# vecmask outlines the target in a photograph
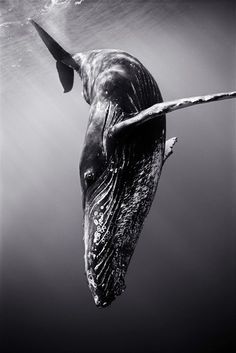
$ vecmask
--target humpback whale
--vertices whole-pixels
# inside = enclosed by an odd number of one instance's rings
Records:
[[[154,198],[163,165],[167,159],[173,152],[173,147],[177,140],[176,136],[166,141],[166,114],[173,111],[198,104],[236,97],[236,92],[222,93],[211,95],[179,99],[167,102],[163,102],[160,90],[155,80],[151,74],[138,59],[123,51],[115,49],[95,50],[71,54],[66,51],[40,26],[32,20],[31,21],[41,38],[56,61],[56,66],[64,92],[69,92],[73,88],[74,71],[78,73],[82,81],[84,98],[90,107],[88,124],[80,164],[80,178],[83,197],[85,260],[85,270],[89,287],[92,293],[96,305],[100,307],[108,306],[125,288],[125,276],[145,219],[149,211]]]

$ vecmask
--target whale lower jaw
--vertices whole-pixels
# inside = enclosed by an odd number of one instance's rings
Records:
[[[125,285],[124,278],[120,279],[115,288],[109,289],[111,288],[106,288],[106,290],[103,288],[107,286],[104,282],[102,285],[97,285],[94,280],[94,278],[90,270],[87,274],[88,284],[92,294],[96,306],[99,307],[103,308],[108,306],[120,295],[124,292],[126,287]],[[112,273],[111,271],[111,275],[113,275]]]

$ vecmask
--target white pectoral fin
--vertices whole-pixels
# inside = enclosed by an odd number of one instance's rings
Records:
[[[178,141],[177,137],[173,137],[169,139],[168,139],[165,144],[165,150],[164,154],[163,163],[164,164],[167,159],[173,152],[173,148],[177,141]]]
[[[167,102],[158,103],[142,111],[133,117],[124,121],[118,123],[113,126],[109,135],[116,136],[126,131],[130,130],[130,128],[135,128],[135,126],[139,126],[150,120],[159,118],[165,114],[172,112],[176,110],[181,109],[199,104],[207,103],[222,100],[233,98],[236,98],[236,91],[230,92],[201,96],[192,97],[179,99]]]

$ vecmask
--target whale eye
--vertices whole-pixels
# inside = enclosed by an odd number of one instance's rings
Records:
[[[92,169],[87,170],[84,174],[84,179],[87,186],[88,187],[94,182],[95,178],[94,171],[93,173]]]

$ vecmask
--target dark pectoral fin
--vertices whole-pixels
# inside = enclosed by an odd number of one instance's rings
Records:
[[[68,66],[63,63],[64,62],[57,61],[56,65],[60,80],[61,83],[64,89],[64,93],[68,92],[72,89],[74,80],[74,70]]]

